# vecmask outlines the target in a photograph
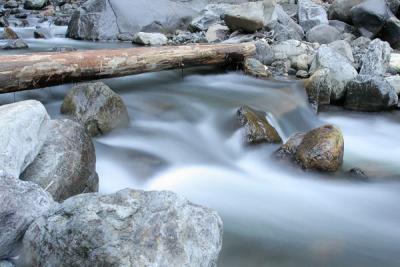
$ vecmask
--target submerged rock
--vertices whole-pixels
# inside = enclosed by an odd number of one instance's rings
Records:
[[[98,192],[98,177],[96,171],[96,159],[94,147],[90,137],[79,123],[66,119],[52,120],[49,124],[49,131],[48,136],[40,152],[33,162],[27,168],[20,177],[21,179],[34,182],[38,184],[53,196],[54,200],[58,201],[62,201],[70,197],[81,193],[94,192]]]
[[[5,27],[4,30],[4,34],[3,32],[4,38],[5,39],[14,40],[19,39],[18,35],[16,34],[14,30],[9,27]]]
[[[216,266],[217,259],[222,243],[222,221],[216,212],[193,204],[171,192],[148,192],[126,189],[110,195],[84,194],[69,198],[58,207],[34,221],[24,236],[23,261],[32,266],[172,266]]]
[[[329,8],[329,18],[333,20],[337,20],[352,24],[352,21],[351,8],[361,3],[364,0],[335,0]]]
[[[15,39],[17,40],[12,40],[8,41],[4,46],[0,47],[5,50],[22,49],[27,49],[28,47],[27,43],[21,39]]]
[[[226,26],[219,24],[212,24],[208,29],[205,35],[208,43],[214,43],[221,42],[227,39],[229,32],[229,28]]]
[[[129,124],[129,118],[127,110],[122,98],[113,91],[105,84],[101,82],[97,82],[95,83],[88,83],[80,84],[72,88],[66,96],[61,107],[61,113],[69,115],[79,122],[83,124],[89,134],[93,136],[104,134],[111,131],[112,129],[125,126]]]
[[[263,112],[256,111],[247,106],[242,106],[237,112],[238,120],[240,124],[245,130],[245,139],[248,144],[255,144],[264,142],[273,143],[281,143],[282,140],[275,128],[270,124],[266,118],[266,114],[261,113]]]
[[[343,136],[341,130],[335,126],[331,125],[326,125],[315,129],[307,133],[298,147],[295,156],[295,160],[305,169],[309,169],[330,172],[335,172],[340,168],[343,162],[344,144]]]
[[[268,79],[272,77],[272,73],[268,70],[268,67],[267,67],[261,63],[261,62],[254,58],[246,58],[244,63],[243,65],[244,71],[245,73],[258,78],[264,79]]]
[[[383,77],[377,76],[364,75],[360,75],[355,79],[348,83],[346,87],[345,108],[353,110],[362,111],[378,111],[392,109],[396,107],[398,103],[398,97],[394,88]]]
[[[18,177],[25,168],[35,159],[47,137],[49,117],[44,106],[39,101],[29,100],[0,106],[0,170],[4,171],[8,174],[14,177]]]
[[[15,177],[9,176],[0,171],[0,259],[6,259],[16,255],[12,255],[18,247],[23,236],[32,221],[43,214],[55,204],[50,195],[37,185],[31,182],[24,182]]]

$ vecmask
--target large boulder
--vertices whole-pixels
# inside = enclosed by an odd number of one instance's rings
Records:
[[[357,76],[357,72],[348,59],[333,49],[326,45],[322,45],[317,52],[313,61],[310,69],[310,73],[314,73],[320,69],[329,69],[328,76],[325,80],[328,84],[327,86],[331,89],[331,100],[340,100],[345,94],[345,87],[347,83],[352,80]]]
[[[189,23],[195,11],[191,6],[191,1],[184,3],[180,1],[164,0],[154,0],[150,1],[144,0],[88,0],[80,9],[75,12],[68,26],[67,36],[76,39],[103,40],[112,39],[116,40],[119,33],[129,33],[134,34],[141,31],[162,32],[164,33],[173,32],[178,28]]]
[[[34,221],[29,228],[24,237],[23,261],[30,266],[144,266],[216,266],[217,259],[222,243],[222,221],[216,212],[191,203],[171,192],[148,192],[126,189],[110,195],[84,194],[69,198],[58,207]]]
[[[97,82],[95,83],[88,83],[80,84],[72,88],[65,97],[61,107],[61,113],[69,115],[80,123],[84,125],[88,133],[92,136],[103,134],[111,131],[112,129],[125,126],[129,124],[129,118],[127,109],[121,97],[114,92],[108,86],[101,82]]]
[[[24,8],[27,9],[37,10],[38,9],[42,9],[46,6],[49,1],[47,0],[25,0],[24,4]]]
[[[299,7],[298,13],[299,23],[305,32],[309,31],[309,30],[318,25],[323,24],[329,24],[326,10],[320,5],[311,0],[298,0],[298,9]]]
[[[275,128],[270,124],[266,118],[266,114],[262,112],[254,110],[247,106],[242,106],[237,112],[237,116],[239,123],[244,129],[245,139],[248,144],[254,144],[266,142],[269,143],[281,143],[282,140]]]
[[[353,63],[355,61],[354,59],[353,52],[351,46],[347,41],[343,40],[339,40],[332,42],[327,46],[333,49],[340,54],[346,57],[349,61]]]
[[[301,143],[297,148],[295,155],[295,159],[304,169],[308,169],[329,172],[337,171],[341,166],[343,162],[344,148],[344,142],[343,135],[340,129],[332,125],[325,125],[308,132],[304,137]]]
[[[390,59],[392,50],[389,43],[381,41],[380,39],[375,39],[369,44],[368,49],[361,59],[361,66],[360,75],[384,75],[389,67]]]
[[[50,195],[37,185],[35,183],[22,181],[17,178],[4,174],[4,172],[0,171],[0,259],[6,259],[13,256],[16,251],[25,232],[33,220],[43,214],[55,204]]]
[[[341,39],[341,33],[334,27],[329,25],[323,24],[314,27],[307,32],[306,37],[307,41],[309,42],[323,44],[328,44],[330,43]]]
[[[351,9],[352,20],[353,24],[357,27],[362,35],[366,37],[371,38],[375,37],[381,30],[389,16],[389,11],[387,6],[385,0],[365,0]]]
[[[305,83],[305,87],[308,97],[310,103],[317,109],[319,105],[325,105],[330,104],[331,100],[332,89],[335,85],[335,78],[333,73],[330,69],[326,68],[322,68],[315,71],[312,75]]]
[[[267,25],[269,29],[273,30],[274,35],[273,37],[276,42],[279,42],[293,39],[298,40],[302,40],[304,36],[304,32],[301,26],[296,23],[285,11],[280,5],[276,5],[275,11],[277,15],[277,21],[273,21]]]
[[[393,16],[387,20],[385,24],[381,33],[383,39],[389,42],[392,48],[396,49],[400,49],[400,20]]]
[[[396,107],[398,103],[398,97],[394,88],[383,77],[377,76],[363,75],[359,75],[357,78],[347,84],[346,89],[346,94],[344,106],[348,109],[352,110],[363,111],[368,111],[372,112],[377,111],[392,109]]]
[[[38,184],[53,196],[56,201],[62,201],[72,196],[82,193],[98,191],[98,177],[95,169],[96,159],[94,147],[90,137],[86,132],[84,127],[78,123],[68,119],[50,120],[48,136],[39,154],[36,158],[21,175],[21,179],[34,182]]]
[[[0,106],[0,169],[13,176],[18,178],[21,173],[35,158],[39,152],[48,134],[48,127],[49,117],[44,107],[39,101],[29,100]]]
[[[352,24],[351,8],[361,3],[364,0],[335,0],[329,8],[328,15],[329,13],[329,19],[342,21],[348,23]]]

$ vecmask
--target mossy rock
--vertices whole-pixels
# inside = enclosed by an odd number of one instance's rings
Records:
[[[309,169],[327,172],[335,172],[340,168],[343,162],[344,146],[344,141],[342,132],[338,127],[331,125],[324,125],[309,132],[304,136],[303,140],[296,150],[295,159],[304,169]]]
[[[275,128],[269,123],[266,117],[265,113],[254,110],[247,106],[241,106],[237,112],[238,120],[241,126],[245,127],[245,138],[247,143],[251,144],[264,143],[262,142],[273,143],[281,143],[282,140]]]

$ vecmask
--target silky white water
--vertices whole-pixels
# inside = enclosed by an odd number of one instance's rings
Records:
[[[323,113],[317,116],[310,110],[300,83],[292,82],[274,82],[257,80],[237,72],[226,73],[217,69],[198,68],[187,70],[155,73],[105,80],[108,85],[123,97],[131,118],[131,126],[94,139],[101,194],[111,193],[127,187],[148,190],[170,190],[185,196],[191,201],[217,210],[224,221],[224,244],[220,255],[219,266],[227,267],[236,266],[364,266],[400,266],[400,139],[400,113],[365,114],[340,111]],[[272,145],[246,146],[243,142],[243,134],[236,121],[235,112],[242,104],[268,112],[268,119],[272,122],[284,139],[296,132],[309,130],[325,123],[334,123],[343,130],[345,142],[345,156],[343,170],[335,175],[312,174],[275,161],[271,156],[278,146]],[[52,118],[61,117],[59,110],[64,95],[72,84],[44,89],[0,96],[1,104],[31,98],[37,99],[43,102]],[[33,48],[19,52],[47,51],[56,45],[62,44],[84,49],[93,44],[56,38],[44,41],[28,40]],[[350,179],[345,172],[354,167],[361,167],[372,179],[368,182]],[[91,48],[119,47],[121,45],[96,43]]]

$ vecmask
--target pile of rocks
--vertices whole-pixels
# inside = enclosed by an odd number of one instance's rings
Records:
[[[95,265],[108,266],[215,266],[222,243],[222,221],[216,212],[193,204],[171,192],[149,192],[127,189],[108,195],[98,195],[99,180],[96,170],[96,158],[91,136],[99,135],[129,124],[127,109],[119,96],[103,83],[92,83],[75,86],[65,97],[61,110],[68,118],[51,120],[41,102],[31,100],[0,106],[1,145],[0,158],[0,266],[10,266],[14,264],[22,266],[91,266]]]

